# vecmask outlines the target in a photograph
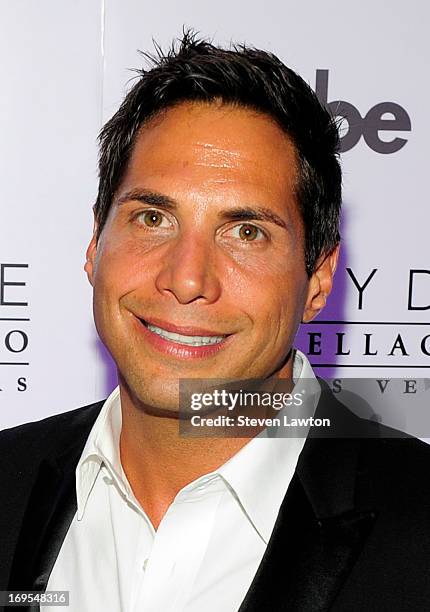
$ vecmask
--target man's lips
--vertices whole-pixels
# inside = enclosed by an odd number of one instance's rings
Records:
[[[140,317],[136,317],[145,340],[155,349],[172,357],[183,359],[190,359],[210,357],[216,354],[228,344],[230,339],[233,334],[223,334],[204,328],[192,326],[180,326],[153,318],[149,321]]]
[[[147,326],[152,325],[162,329],[168,332],[175,333],[187,336],[199,336],[203,337],[220,336],[226,337],[232,334],[220,331],[216,331],[194,326],[183,326],[172,324],[172,323],[155,318],[148,319],[143,317],[137,317]]]

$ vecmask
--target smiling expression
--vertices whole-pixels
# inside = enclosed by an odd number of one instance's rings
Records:
[[[311,304],[316,292],[306,273],[304,254],[304,229],[295,194],[297,178],[296,152],[289,138],[270,117],[247,109],[218,104],[183,103],[156,116],[140,130],[128,165],[98,240],[94,236],[88,248],[86,270],[94,289],[94,314],[98,332],[117,364],[121,383],[135,399],[148,406],[172,410],[177,408],[178,378],[264,378],[276,372],[283,376],[291,376],[290,352],[300,320],[312,318]]]

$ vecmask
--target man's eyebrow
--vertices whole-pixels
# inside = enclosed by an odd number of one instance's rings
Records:
[[[220,219],[230,221],[265,221],[273,223],[290,232],[290,224],[270,209],[260,206],[252,207],[239,207],[222,211],[218,215]],[[133,189],[120,196],[116,202],[118,206],[127,201],[136,200],[151,206],[155,206],[169,210],[173,210],[177,208],[177,204],[176,200],[166,195],[146,189]]]
[[[125,202],[135,200],[149,205],[171,210],[177,208],[177,202],[172,198],[166,195],[146,189],[133,189],[118,197],[115,203],[119,206]]]
[[[264,207],[256,206],[258,207],[243,207],[226,210],[221,212],[219,215],[222,219],[234,221],[265,221],[273,223],[288,231],[291,229],[290,224],[274,212],[271,210]]]

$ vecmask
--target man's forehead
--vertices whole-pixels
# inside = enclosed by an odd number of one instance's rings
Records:
[[[271,117],[250,109],[230,105],[185,103],[164,111],[151,120],[139,131],[127,169],[131,174],[154,172],[168,173],[179,172],[185,175],[191,170],[198,173],[199,169],[215,178],[219,175],[220,180],[237,174],[239,178],[253,180],[261,181],[261,174],[272,180],[295,181],[296,169],[296,155],[295,148],[290,139],[279,127]]]

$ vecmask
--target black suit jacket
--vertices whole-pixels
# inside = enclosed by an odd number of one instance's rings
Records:
[[[391,432],[353,415],[325,389],[316,416],[332,416],[342,427],[343,434],[352,437],[323,439],[310,434],[301,453],[295,473],[283,501],[268,547],[239,612],[317,612],[329,610],[336,612],[424,611],[430,609],[430,447],[412,438],[397,439]],[[76,509],[75,480],[74,472],[88,435],[103,401],[77,410],[0,432],[0,470],[0,590],[43,590]]]

